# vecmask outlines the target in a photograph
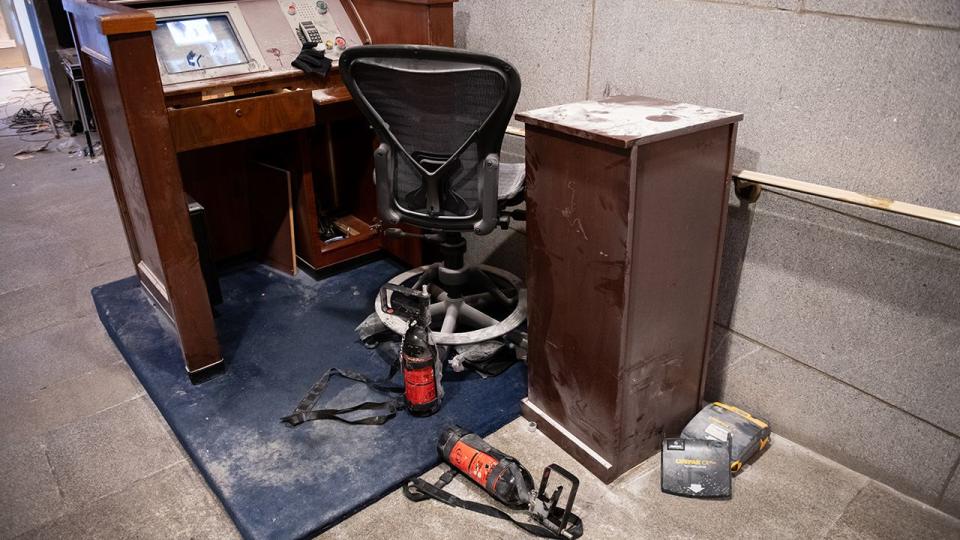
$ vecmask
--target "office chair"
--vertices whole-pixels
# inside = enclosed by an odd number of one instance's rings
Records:
[[[394,227],[384,232],[394,237],[418,237],[437,244],[443,261],[404,272],[388,282],[421,290],[425,285],[431,294],[431,320],[443,320],[431,337],[437,345],[455,346],[479,343],[509,335],[526,319],[526,292],[520,279],[511,273],[485,265],[468,267],[463,263],[466,244],[462,232],[486,235],[499,226],[506,229],[511,219],[525,220],[524,212],[508,208],[523,201],[524,164],[500,164],[499,156],[504,133],[520,94],[520,78],[515,68],[499,58],[456,49],[411,45],[350,47],[340,58],[340,73],[346,86],[382,141],[374,153],[378,211],[385,224],[409,223],[422,229],[424,234],[411,234]],[[388,311],[378,296],[374,307],[381,321],[395,333],[404,334],[408,323]]]

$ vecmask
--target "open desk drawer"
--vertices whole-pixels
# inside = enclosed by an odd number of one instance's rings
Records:
[[[268,94],[182,108],[167,108],[176,151],[180,152],[285,132],[312,127],[315,121],[311,92],[306,90],[284,90]]]

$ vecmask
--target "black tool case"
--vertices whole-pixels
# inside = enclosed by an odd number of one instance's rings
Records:
[[[719,441],[700,439],[671,438],[663,440],[661,456],[661,490],[667,493],[696,498],[729,498],[731,493],[730,445],[728,441]]]

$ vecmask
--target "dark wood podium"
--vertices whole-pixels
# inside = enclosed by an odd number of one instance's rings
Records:
[[[373,138],[368,123],[353,104],[336,66],[324,78],[290,66],[302,45],[287,23],[288,11],[274,0],[244,0],[236,14],[252,33],[244,55],[258,49],[268,58],[268,70],[163,83],[154,42],[157,19],[150,9],[195,4],[215,14],[230,7],[202,0],[165,1],[161,0],[63,0],[73,32],[134,266],[146,292],[175,325],[187,372],[199,379],[224,363],[188,210],[187,194],[203,205],[214,263],[252,256],[292,274],[301,262],[319,270],[384,248],[408,262],[421,261],[419,242],[385,237],[379,225],[373,181]],[[453,0],[355,0],[347,5],[357,10],[341,27],[376,43],[453,45]],[[320,207],[332,199],[342,199],[334,216],[348,229],[346,238],[335,242],[325,241],[318,226]],[[332,5],[350,15],[339,0],[327,0]]]
[[[740,113],[640,97],[617,97],[534,110],[516,115],[526,126],[529,335],[529,394],[523,405],[524,416],[601,479],[608,483],[658,451],[661,437],[676,435],[700,407],[721,253],[732,162]]]

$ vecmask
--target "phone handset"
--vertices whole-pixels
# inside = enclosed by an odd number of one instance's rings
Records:
[[[304,20],[299,23],[299,30],[298,35],[303,43],[316,43],[316,48],[321,49],[333,50],[335,48],[341,51],[347,48],[347,43],[344,37],[340,35],[335,35],[322,36],[317,25],[312,20]]]
[[[322,37],[318,27],[312,20],[304,20],[299,23],[299,36],[304,43],[308,42],[318,44],[322,44]]]

